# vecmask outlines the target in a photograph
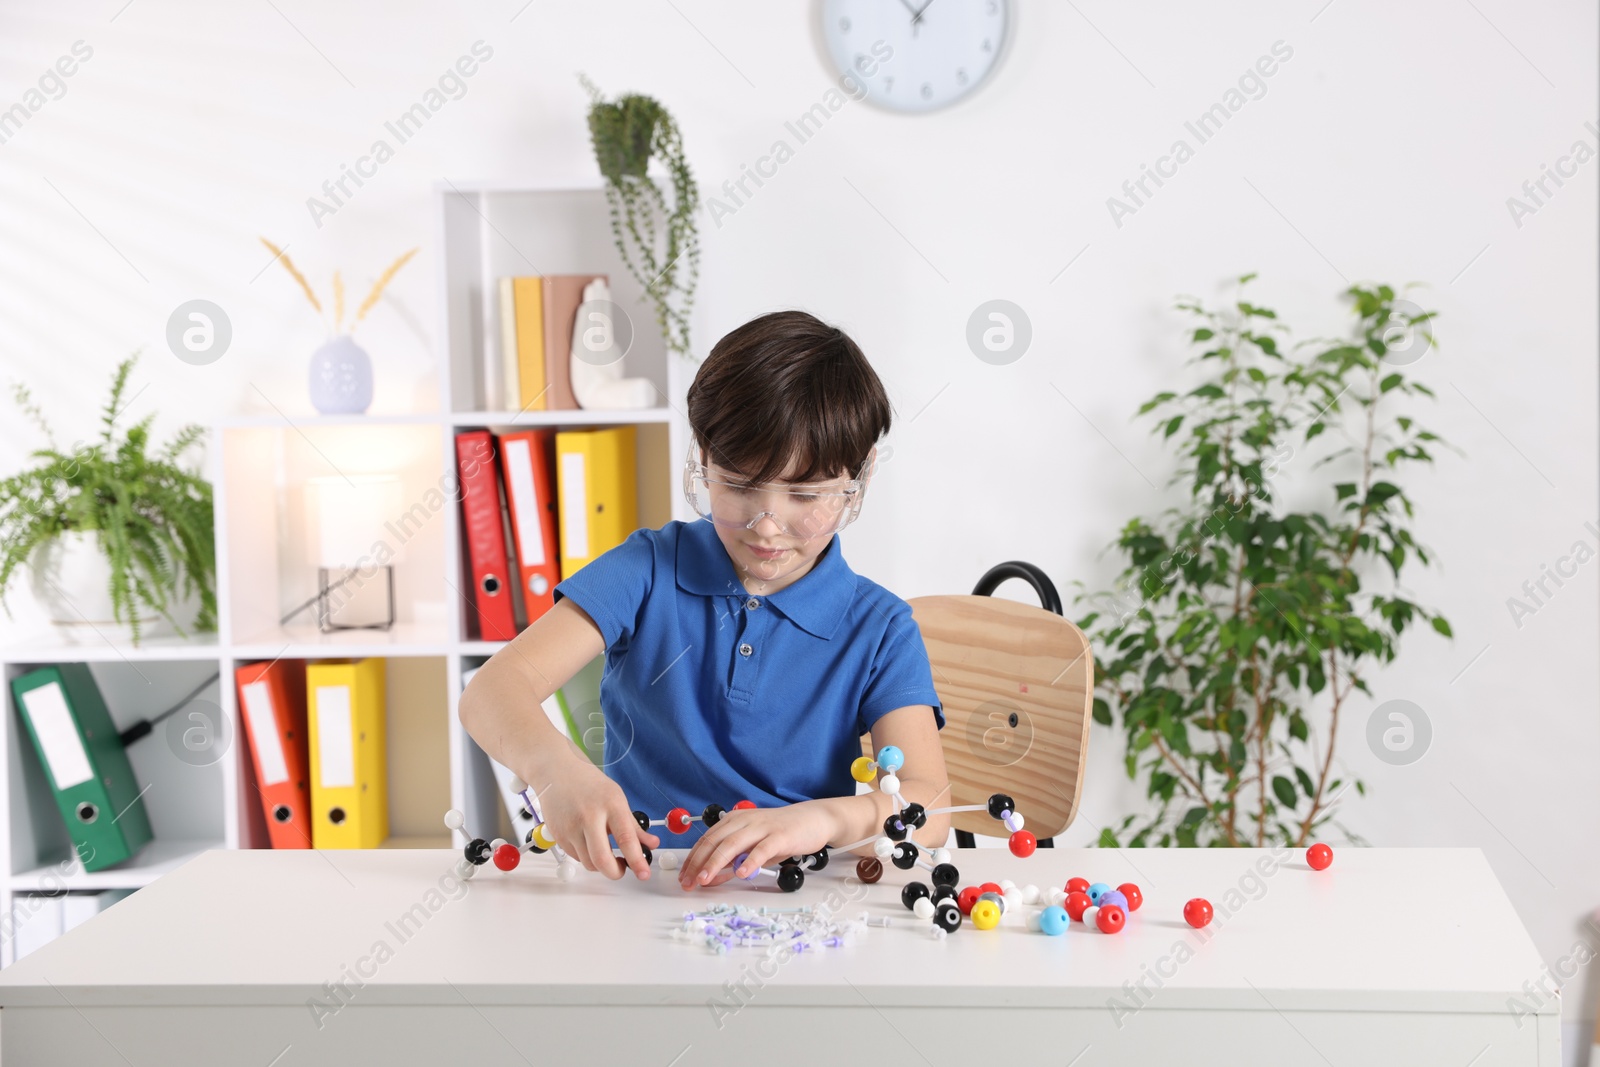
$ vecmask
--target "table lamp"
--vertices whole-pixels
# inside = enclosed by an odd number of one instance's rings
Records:
[[[321,633],[355,629],[391,629],[395,619],[393,563],[404,559],[404,542],[387,537],[386,524],[401,513],[401,481],[390,473],[311,478],[306,484],[306,543],[308,560],[318,567],[317,617]],[[383,572],[385,607],[376,621],[360,622],[336,621],[335,616],[375,577],[377,568]]]

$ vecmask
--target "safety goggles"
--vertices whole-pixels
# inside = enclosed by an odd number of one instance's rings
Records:
[[[870,458],[857,478],[805,485],[785,483],[753,484],[708,468],[698,459],[700,447],[692,442],[684,467],[683,484],[686,499],[697,515],[727,529],[754,530],[763,518],[771,518],[786,536],[807,540],[830,535],[845,527],[858,516],[872,462]]]

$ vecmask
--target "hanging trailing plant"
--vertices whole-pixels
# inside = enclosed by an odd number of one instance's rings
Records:
[[[1189,498],[1157,519],[1133,518],[1112,545],[1127,561],[1114,590],[1080,598],[1099,608],[1079,621],[1097,649],[1094,720],[1126,734],[1125,767],[1130,779],[1142,776],[1154,810],[1101,831],[1102,846],[1303,846],[1330,818],[1344,784],[1334,769],[1335,742],[1356,689],[1370,696],[1371,673],[1396,658],[1401,633],[1414,622],[1451,636],[1446,618],[1402,596],[1399,581],[1408,564],[1431,562],[1410,528],[1414,507],[1396,477],[1402,465],[1432,462],[1431,448],[1445,443],[1394,407],[1432,393],[1408,368],[1434,345],[1428,313],[1383,285],[1347,289],[1357,319],[1352,338],[1285,349],[1287,332],[1273,311],[1242,299],[1215,311],[1188,299],[1177,306],[1198,319],[1191,335],[1200,381],[1186,392],[1162,391],[1139,410],[1176,449]],[[1319,467],[1344,465],[1327,483],[1328,506],[1298,512],[1282,508],[1273,479],[1292,463],[1303,488]],[[1370,571],[1382,566],[1393,576],[1393,591],[1370,588]],[[1344,441],[1313,461],[1298,455],[1342,436]]]
[[[608,103],[588,77],[578,75],[591,97],[588,124],[597,163],[603,176],[614,238],[624,264],[656,306],[658,325],[670,350],[692,358],[688,318],[698,277],[699,245],[694,213],[698,206],[698,190],[684,154],[680,133],[670,113],[654,98],[630,93]],[[662,161],[672,184],[672,204],[647,172],[652,155]]]

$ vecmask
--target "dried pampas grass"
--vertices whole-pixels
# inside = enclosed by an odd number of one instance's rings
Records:
[[[414,247],[400,256],[378,278],[369,294],[357,309],[351,324],[352,330],[376,304],[386,288],[401,268],[420,251]],[[298,285],[319,316],[323,314],[323,307],[304,275],[296,268],[285,252],[266,238],[260,237],[261,242],[285,268]],[[334,333],[342,332],[345,308],[345,289],[340,272],[334,271],[332,285],[334,308]]]
[[[357,311],[352,327],[360,322],[366,314],[378,301],[383,291],[398,271],[417,253],[418,249],[413,248],[402,255],[383,272],[374,285],[372,290]]]

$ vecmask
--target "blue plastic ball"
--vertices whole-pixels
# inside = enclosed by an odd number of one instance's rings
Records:
[[[1114,891],[1108,884],[1101,882],[1097,882],[1091,884],[1087,892],[1092,904],[1099,906],[1102,898],[1106,893]]]
[[[1046,908],[1040,913],[1039,924],[1041,932],[1049,936],[1060,936],[1067,930],[1070,920],[1065,910],[1058,906],[1051,906]]]
[[[1102,894],[1099,900],[1094,902],[1101,907],[1115,904],[1123,908],[1125,913],[1129,910],[1126,896],[1118,890],[1111,889]]]
[[[905,760],[902,750],[895,746],[886,746],[878,752],[876,761],[880,769],[893,774],[904,766]]]

